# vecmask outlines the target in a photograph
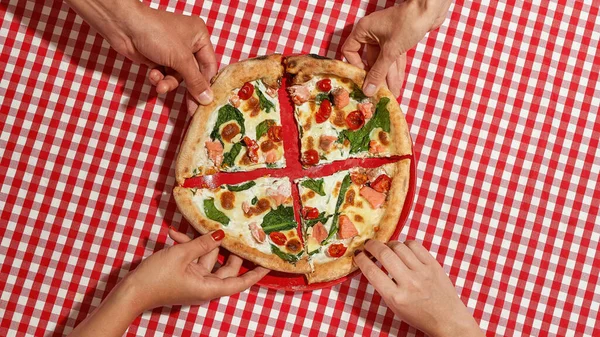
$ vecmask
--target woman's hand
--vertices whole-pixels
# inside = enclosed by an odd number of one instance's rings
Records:
[[[135,62],[143,63],[154,69],[149,72],[149,81],[156,86],[157,93],[162,94],[175,89],[183,79],[186,83],[190,96],[200,104],[208,104],[214,100],[209,81],[217,73],[217,63],[207,27],[201,18],[188,16],[152,9],[136,0],[67,0],[71,7],[104,37],[116,51]]]
[[[354,256],[354,261],[369,281],[379,293],[390,308],[400,319],[434,337],[445,336],[484,336],[477,323],[457,295],[454,287],[450,280],[438,263],[423,246],[414,241],[403,243],[395,241],[391,242],[386,245],[376,240],[369,240],[365,245],[365,249],[377,259],[389,273],[391,278],[362,252]]]
[[[393,95],[399,96],[404,78],[404,71],[406,63],[405,52],[412,48],[423,38],[426,33],[439,27],[443,22],[452,0],[407,0],[400,4],[371,14],[359,20],[352,32],[343,45],[342,50],[344,57],[352,64],[363,69],[365,68],[360,52],[362,47],[366,47],[366,57],[368,73],[363,86],[364,93],[368,96],[372,96],[380,86],[386,82]]]

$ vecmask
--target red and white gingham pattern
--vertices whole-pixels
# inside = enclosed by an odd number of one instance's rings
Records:
[[[519,7],[501,2],[489,7],[478,2],[452,5],[448,20],[408,54],[407,79],[401,101],[413,134],[419,179],[413,211],[401,237],[422,240],[450,275],[461,296],[488,335],[600,335],[600,250],[599,184],[600,33],[599,5],[578,2],[562,5],[551,2],[542,6],[526,3]],[[120,278],[151,253],[169,244],[166,226],[183,221],[172,198],[173,162],[186,122],[183,87],[169,95],[157,97],[146,80],[147,71],[116,54],[102,38],[61,2],[10,1],[0,4],[1,25],[0,88],[1,109],[0,274],[0,335],[57,335],[68,332],[98,305]],[[165,308],[146,313],[131,325],[128,335],[159,333],[181,335],[333,335],[422,334],[397,320],[363,276],[332,288],[306,293],[284,293],[259,287],[197,307]],[[340,57],[339,48],[354,22],[367,13],[392,4],[323,1],[316,5],[293,5],[269,2],[263,5],[162,1],[152,6],[203,17],[212,31],[212,40],[222,65],[259,54],[305,52]],[[179,229],[193,233],[184,222]]]

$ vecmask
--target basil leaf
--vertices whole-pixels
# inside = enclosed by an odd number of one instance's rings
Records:
[[[317,218],[308,220],[305,220],[304,223],[307,227],[313,227],[316,223],[320,221],[323,225],[324,224],[328,221],[329,218],[333,216],[334,215],[326,215],[326,213],[325,212],[321,212]]]
[[[257,125],[256,132],[256,140],[258,141],[263,135],[267,133],[270,127],[276,124],[276,122],[272,119],[266,119]]]
[[[255,196],[251,201],[252,205],[256,205],[257,201],[258,203],[258,198]]]
[[[203,204],[204,206],[204,211],[207,217],[210,219],[220,223],[226,226],[229,224],[230,220],[224,213],[220,211],[216,208],[214,203],[214,199],[206,199]]]
[[[272,244],[271,245],[271,252],[273,253],[285,261],[294,264],[299,260],[303,252],[297,255],[290,254],[282,251],[276,246]]]
[[[308,188],[312,190],[318,194],[322,196],[325,196],[324,186],[324,182],[322,178],[320,179],[314,180],[309,178],[309,179],[304,180],[301,184],[301,186]]]
[[[344,177],[341,185],[340,190],[336,204],[335,213],[329,232],[327,237],[322,244],[327,244],[332,237],[338,232],[339,227],[338,223],[340,212],[339,214],[339,209],[344,201],[345,195],[349,188],[351,184],[350,174],[349,174]]]
[[[223,157],[223,161],[221,165],[223,167],[232,167],[234,166],[234,162],[241,150],[242,146],[243,145],[239,142],[235,143],[229,152],[225,153]]]
[[[291,229],[295,229],[297,226],[294,215],[293,207],[280,205],[277,209],[274,209],[268,212],[263,219],[261,226],[263,230],[267,235],[273,232],[282,231]]]
[[[263,109],[266,113],[270,113],[271,109],[275,110],[276,109],[274,103],[267,99],[258,87],[259,86],[255,86],[255,91],[259,97],[259,101],[261,108],[262,111]]]
[[[219,130],[220,126],[229,121],[236,121],[240,128],[241,135],[244,136],[245,134],[245,127],[244,123],[245,121],[242,113],[236,108],[230,105],[225,105],[219,109],[218,114],[217,120],[213,129],[210,136],[213,140],[218,139],[222,144],[221,136]]]
[[[315,103],[320,104],[321,104],[323,100],[329,100],[332,104],[332,106],[334,101],[333,99],[333,95],[330,93],[320,93],[316,95],[315,99]]]
[[[361,101],[367,98],[367,97],[363,92],[360,87],[359,87],[355,84],[354,83],[353,90],[350,94],[350,97],[355,100],[357,101]]]
[[[390,132],[390,121],[389,112],[386,107],[390,100],[386,96],[379,101],[379,102],[372,118],[360,129],[354,131],[344,130],[339,134],[337,142],[343,143],[346,138],[350,143],[350,154],[368,151],[370,139],[369,136],[372,131],[377,128],[382,128],[383,131]]]
[[[257,184],[253,181],[249,181],[249,182],[239,185],[226,185],[226,186],[229,191],[236,192],[247,190],[256,185]]]

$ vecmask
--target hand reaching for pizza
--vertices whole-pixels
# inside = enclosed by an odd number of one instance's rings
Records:
[[[362,47],[366,47],[366,57],[368,73],[363,86],[364,93],[368,96],[372,96],[379,86],[387,82],[387,86],[395,96],[399,96],[403,84],[406,61],[405,53],[412,48],[430,31],[438,28],[443,22],[452,0],[408,0],[398,5],[375,12],[359,20],[352,32],[345,42],[342,48],[342,53],[349,63],[361,68],[365,68],[360,52]]]
[[[477,323],[457,295],[454,286],[439,264],[422,245],[414,241],[402,243],[395,241],[389,242],[387,245],[375,240],[369,240],[365,245],[365,249],[375,257],[390,274],[391,278],[362,252],[355,256],[354,261],[369,281],[381,295],[386,303],[400,319],[434,337],[443,336],[484,336]]]
[[[132,272],[125,277],[93,313],[77,326],[70,336],[121,336],[133,320],[145,310],[164,305],[190,305],[199,304],[212,299],[237,293],[246,289],[264,277],[270,270],[259,267],[238,276],[243,259],[231,254],[225,265],[212,272],[217,259],[218,250],[225,233],[221,230],[191,240],[184,234],[171,229],[168,236],[180,244],[158,251],[146,259]]]
[[[149,79],[160,95],[175,89],[183,79],[190,95],[196,102],[206,105],[213,101],[213,95],[208,81],[217,73],[217,62],[206,25],[201,18],[188,16],[152,9],[135,0],[67,0],[71,7],[104,37],[116,51],[135,62],[146,64],[153,69],[149,72]]]

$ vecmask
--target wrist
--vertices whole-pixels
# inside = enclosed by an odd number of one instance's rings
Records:
[[[443,320],[442,324],[439,324],[432,329],[432,331],[428,331],[427,334],[433,337],[449,337],[458,336],[471,337],[475,337],[484,336],[479,326],[473,317],[468,313],[465,315],[461,315],[450,320]]]
[[[83,19],[100,33],[105,38],[110,41],[113,40],[123,39],[130,35],[135,22],[140,22],[138,18],[140,17],[141,13],[146,7],[138,0],[65,0],[75,12],[80,15]]]
[[[412,12],[411,17],[415,18],[419,18],[419,20],[426,27],[429,32],[434,26],[435,22],[439,15],[439,7],[434,4],[432,0],[408,0],[403,3],[395,7],[399,7],[405,6],[411,14]]]
[[[146,310],[149,309],[149,305],[145,303],[143,294],[142,294],[138,284],[129,274],[116,286],[115,290],[110,293],[110,300],[112,301],[126,313],[134,318],[138,316]]]

